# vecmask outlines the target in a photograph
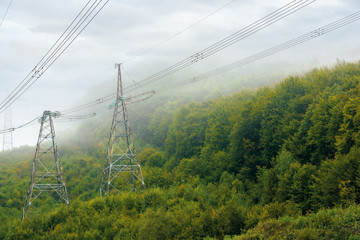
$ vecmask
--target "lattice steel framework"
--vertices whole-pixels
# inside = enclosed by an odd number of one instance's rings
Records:
[[[31,175],[24,207],[23,210],[23,220],[29,217],[30,213],[36,212],[41,205],[40,196],[46,194],[51,196],[58,202],[64,202],[69,204],[66,186],[62,173],[62,168],[61,161],[55,140],[55,133],[53,121],[53,117],[59,117],[60,113],[56,112],[45,111],[39,121],[41,124],[35,154],[33,161],[32,171]]]
[[[13,134],[11,128],[12,130],[12,119],[11,106],[4,111],[4,130],[9,129],[9,131],[3,133],[3,151],[7,150],[11,150],[13,147]]]
[[[115,65],[118,67],[117,92],[117,97],[115,103],[112,124],[107,149],[107,155],[104,166],[102,181],[100,187],[100,196],[107,195],[113,192],[124,191],[135,191],[140,188],[145,188],[145,186],[141,170],[141,167],[138,160],[132,132],[128,116],[126,105],[127,97],[123,97],[123,92],[120,63]]]

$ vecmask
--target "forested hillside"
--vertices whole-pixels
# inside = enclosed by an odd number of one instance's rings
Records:
[[[70,202],[69,206],[57,204],[50,199],[43,199],[42,214],[21,222],[21,212],[26,194],[34,148],[24,147],[8,152],[0,153],[0,225],[0,239],[225,239],[360,239],[360,163],[360,62],[354,63],[339,62],[331,68],[314,69],[302,75],[288,77],[274,86],[269,86],[254,90],[247,90],[206,101],[195,101],[184,104],[184,98],[165,103],[132,106],[131,117],[146,188],[135,193],[123,193],[108,197],[98,197],[110,119],[89,121],[79,128],[72,139],[64,140],[59,145]]]

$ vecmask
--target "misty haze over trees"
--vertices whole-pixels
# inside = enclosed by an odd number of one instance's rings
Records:
[[[289,76],[276,84],[255,89],[249,88],[227,95],[217,90],[217,85],[206,95],[190,91],[188,95],[182,94],[162,95],[129,107],[131,124],[146,186],[145,190],[105,197],[99,197],[99,188],[111,121],[110,115],[86,121],[67,136],[59,139],[59,148],[70,202],[69,206],[56,203],[50,196],[38,199],[42,204],[39,214],[21,222],[21,215],[32,165],[34,147],[27,146],[0,153],[0,222],[0,239],[225,239],[359,239],[360,199],[360,62],[348,63],[338,61],[334,66],[314,69],[302,75]]]

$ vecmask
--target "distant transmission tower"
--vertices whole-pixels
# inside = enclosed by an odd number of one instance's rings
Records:
[[[13,137],[12,132],[11,130],[9,131],[4,133],[3,136],[3,151],[7,150],[11,150],[13,147]],[[12,127],[12,119],[11,106],[4,111],[5,116],[4,121],[4,130],[13,128]]]
[[[56,143],[55,142],[55,134],[53,122],[53,117],[56,118],[60,116],[59,112],[44,111],[43,116],[38,120],[41,124],[35,154],[33,161],[32,171],[28,188],[25,204],[23,210],[23,220],[29,217],[30,212],[36,212],[41,205],[40,195],[45,194],[52,196],[57,202],[63,201],[67,204],[69,204],[65,182],[62,175],[62,169],[61,162]]]
[[[107,195],[113,192],[124,191],[135,191],[140,188],[145,188],[145,186],[140,165],[137,158],[137,154],[134,143],[134,140],[129,120],[126,106],[126,102],[129,98],[124,96],[122,84],[120,63],[115,65],[118,67],[117,92],[117,97],[115,103],[112,124],[107,149],[107,155],[105,162],[100,190],[100,196]]]

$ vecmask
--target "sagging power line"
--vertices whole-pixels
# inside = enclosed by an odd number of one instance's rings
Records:
[[[56,122],[69,122],[86,119],[89,118],[96,116],[96,113],[93,113],[81,115],[76,115],[62,114],[61,112],[57,111],[57,118]],[[40,122],[41,122],[41,116],[38,116],[26,123],[19,125],[15,127],[10,127],[0,130],[0,134],[6,134],[25,127],[28,127],[39,124],[37,123]]]
[[[214,44],[169,67],[150,76],[138,82],[143,85],[147,85],[164,78],[170,75],[202,60],[240,41],[269,26],[290,15],[303,8],[316,1],[317,0],[295,0],[285,5],[277,10],[258,20],[253,23],[229,36]]]
[[[106,5],[109,0],[94,0],[96,1],[89,0],[79,13],[62,34],[47,52],[29,73],[15,88],[0,104],[0,113],[4,111],[7,107],[11,105],[25,93],[55,62],[75,40]]]
[[[12,4],[13,0],[10,0],[10,1],[2,18],[0,22],[0,27],[1,27],[6,16]]]
[[[179,87],[205,79],[215,75],[217,75],[248,64],[262,59],[269,56],[296,46],[303,43],[321,36],[325,34],[336,30],[347,25],[357,21],[360,19],[360,11],[358,11],[345,17],[314,30],[310,32],[288,41],[263,51],[242,59],[232,63],[210,71],[187,79],[182,81],[177,82],[169,87],[172,89]],[[79,106],[81,108],[76,108],[70,109],[71,112],[79,109],[83,110],[108,101],[116,94],[114,93],[106,96],[95,101]],[[161,88],[157,88],[156,92],[163,90]]]
[[[238,68],[253,62],[260,60],[264,58],[283,51],[301,44],[336,30],[359,20],[360,20],[360,11],[358,11],[345,17],[309,32],[298,37],[280,44],[268,49],[255,54],[232,63],[210,71],[187,79],[173,84],[170,89],[172,89],[196,82],[210,77],[216,75],[229,71],[233,69]],[[94,106],[105,103],[113,99],[116,93],[112,93],[96,100],[64,111],[64,112],[69,113],[82,110],[87,109]],[[0,134],[14,130],[22,127],[23,126],[16,127],[18,128],[0,130]],[[28,123],[23,125],[24,126],[31,124],[35,120],[33,120]],[[160,87],[157,91],[161,91]]]
[[[152,50],[164,44],[177,37],[183,33],[196,26],[207,19],[220,11],[236,0],[231,0],[224,5],[212,12],[206,16],[202,18],[198,21],[194,23],[180,31],[176,33],[170,37],[149,48],[144,51],[125,61],[123,64],[126,64],[136,59],[137,58],[146,54]]]
[[[187,79],[183,81],[179,81],[171,86],[171,89],[182,86],[186,84],[193,83],[231,70],[248,64],[262,59],[264,58],[283,51],[311,40],[333,31],[357,21],[360,20],[360,11],[356,12],[338,20],[324,26],[316,29],[298,37],[263,51],[232,63],[210,71]]]
[[[206,58],[224,49],[241,40],[246,38],[259,31],[290,15],[316,1],[317,0],[294,0],[273,12],[258,20],[244,28],[236,32],[216,43],[215,43],[201,51],[200,51],[181,61],[142,80],[136,83],[125,87],[124,89],[129,93],[137,89],[137,83],[143,86],[148,85],[166,77],[189,66]],[[116,92],[110,94],[92,101],[63,111],[67,113],[79,111],[88,108],[98,105],[110,100],[115,96],[116,96]]]

